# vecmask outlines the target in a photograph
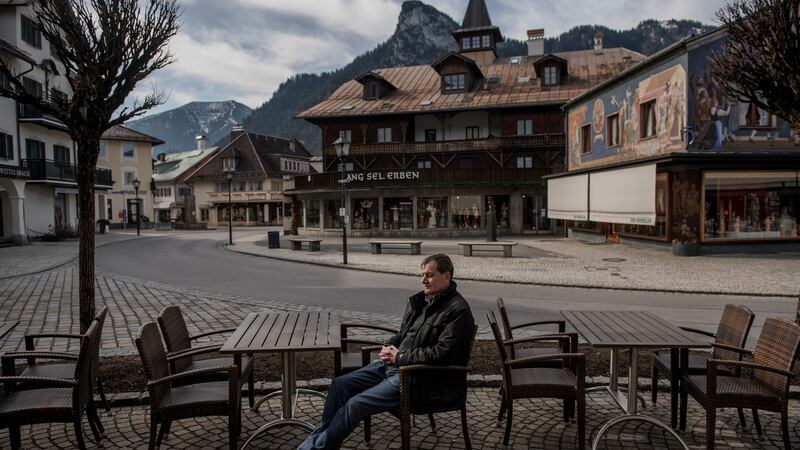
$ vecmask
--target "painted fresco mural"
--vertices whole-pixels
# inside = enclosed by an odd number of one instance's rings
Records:
[[[690,51],[688,57],[691,74],[689,78],[690,97],[689,102],[690,150],[706,150],[723,148],[731,151],[739,147],[752,149],[755,147],[789,143],[791,136],[790,127],[781,119],[772,115],[748,102],[740,101],[727,95],[711,73],[709,65],[709,57],[711,52],[720,50],[724,42],[724,37]]]
[[[686,94],[687,75],[684,65],[673,60],[668,64],[662,65],[646,72],[641,76],[604,92],[584,104],[570,110],[568,114],[569,138],[569,170],[608,164],[666,153],[685,151],[681,132],[685,128],[687,101]],[[655,136],[640,139],[641,105],[655,100]],[[608,123],[607,118],[615,113],[619,113],[619,146],[607,146]],[[591,152],[581,153],[580,128],[587,124],[591,124]]]

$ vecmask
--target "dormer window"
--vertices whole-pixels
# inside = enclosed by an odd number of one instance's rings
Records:
[[[232,172],[236,170],[238,165],[238,157],[224,157],[223,159],[222,157],[223,163],[223,171],[228,172]]]
[[[471,40],[469,37],[465,37],[463,38],[462,39],[462,50],[466,50],[471,49]]]
[[[482,47],[487,48],[489,48],[491,45],[490,35],[484,35],[481,37],[482,41]]]
[[[459,74],[451,74],[443,76],[443,90],[446,92],[464,91],[465,87],[465,76],[464,72]]]
[[[542,84],[545,86],[553,86],[558,84],[558,67],[554,65],[544,66],[543,71]]]
[[[379,74],[374,72],[368,72],[356,78],[355,81],[359,82],[363,87],[363,91],[362,95],[364,100],[375,100],[381,98],[391,91],[395,90],[397,88]],[[342,109],[346,109],[343,106]]]
[[[481,40],[480,36],[473,36],[472,39],[472,47],[475,48],[481,48]]]
[[[379,93],[378,84],[375,82],[368,82],[364,84],[364,100],[373,100],[379,98]]]

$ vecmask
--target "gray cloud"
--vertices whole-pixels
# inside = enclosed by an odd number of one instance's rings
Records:
[[[193,100],[204,101],[234,99],[254,108],[267,100],[282,81],[296,73],[333,70],[346,64],[355,57],[389,38],[394,30],[403,0],[181,0],[183,26],[180,33],[169,45],[178,62],[156,74],[135,92],[140,98],[154,86],[170,94],[168,102],[154,112],[176,107]],[[614,28],[631,28],[644,19],[688,18],[712,24],[714,13],[726,0],[673,0],[668,3],[661,0],[561,0],[486,0],[493,22],[510,38],[523,39],[527,28],[545,27],[547,35],[553,36],[581,24],[601,24]],[[429,4],[461,22],[468,0],[427,0]]]

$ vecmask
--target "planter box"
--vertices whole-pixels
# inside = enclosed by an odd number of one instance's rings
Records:
[[[673,243],[671,247],[673,256],[696,256],[700,255],[701,251],[701,245],[694,243]]]

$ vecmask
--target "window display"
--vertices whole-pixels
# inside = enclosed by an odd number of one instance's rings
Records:
[[[379,213],[378,202],[376,198],[368,198],[366,199],[353,199],[351,207],[352,213],[352,218],[351,229],[378,229],[379,225],[378,216]]]
[[[798,221],[800,214],[800,172],[706,172],[704,179],[704,209],[705,213],[704,230],[704,239],[763,239],[798,238]]]
[[[339,208],[341,207],[342,203],[340,199],[334,200],[324,200],[325,207],[324,228],[328,229],[335,228],[340,229],[342,226],[342,218],[339,214]]]
[[[306,219],[306,226],[310,228],[320,228],[320,200],[316,199],[311,199],[306,201],[306,207],[305,211]]]
[[[417,216],[418,214],[417,227],[420,229],[432,229],[436,228],[447,229],[447,197],[440,198],[419,198],[417,204]]]
[[[495,214],[496,222],[498,228],[508,228],[510,225],[510,212],[509,208],[510,202],[510,196],[505,195],[486,196],[486,208],[488,209],[490,200],[492,201]]]
[[[413,229],[413,207],[412,198],[408,197],[402,198],[383,198],[384,229],[388,230],[409,229]]]
[[[478,229],[483,227],[483,201],[482,196],[461,196],[450,197],[451,203],[451,215],[452,219],[451,223],[453,228],[467,228]]]

